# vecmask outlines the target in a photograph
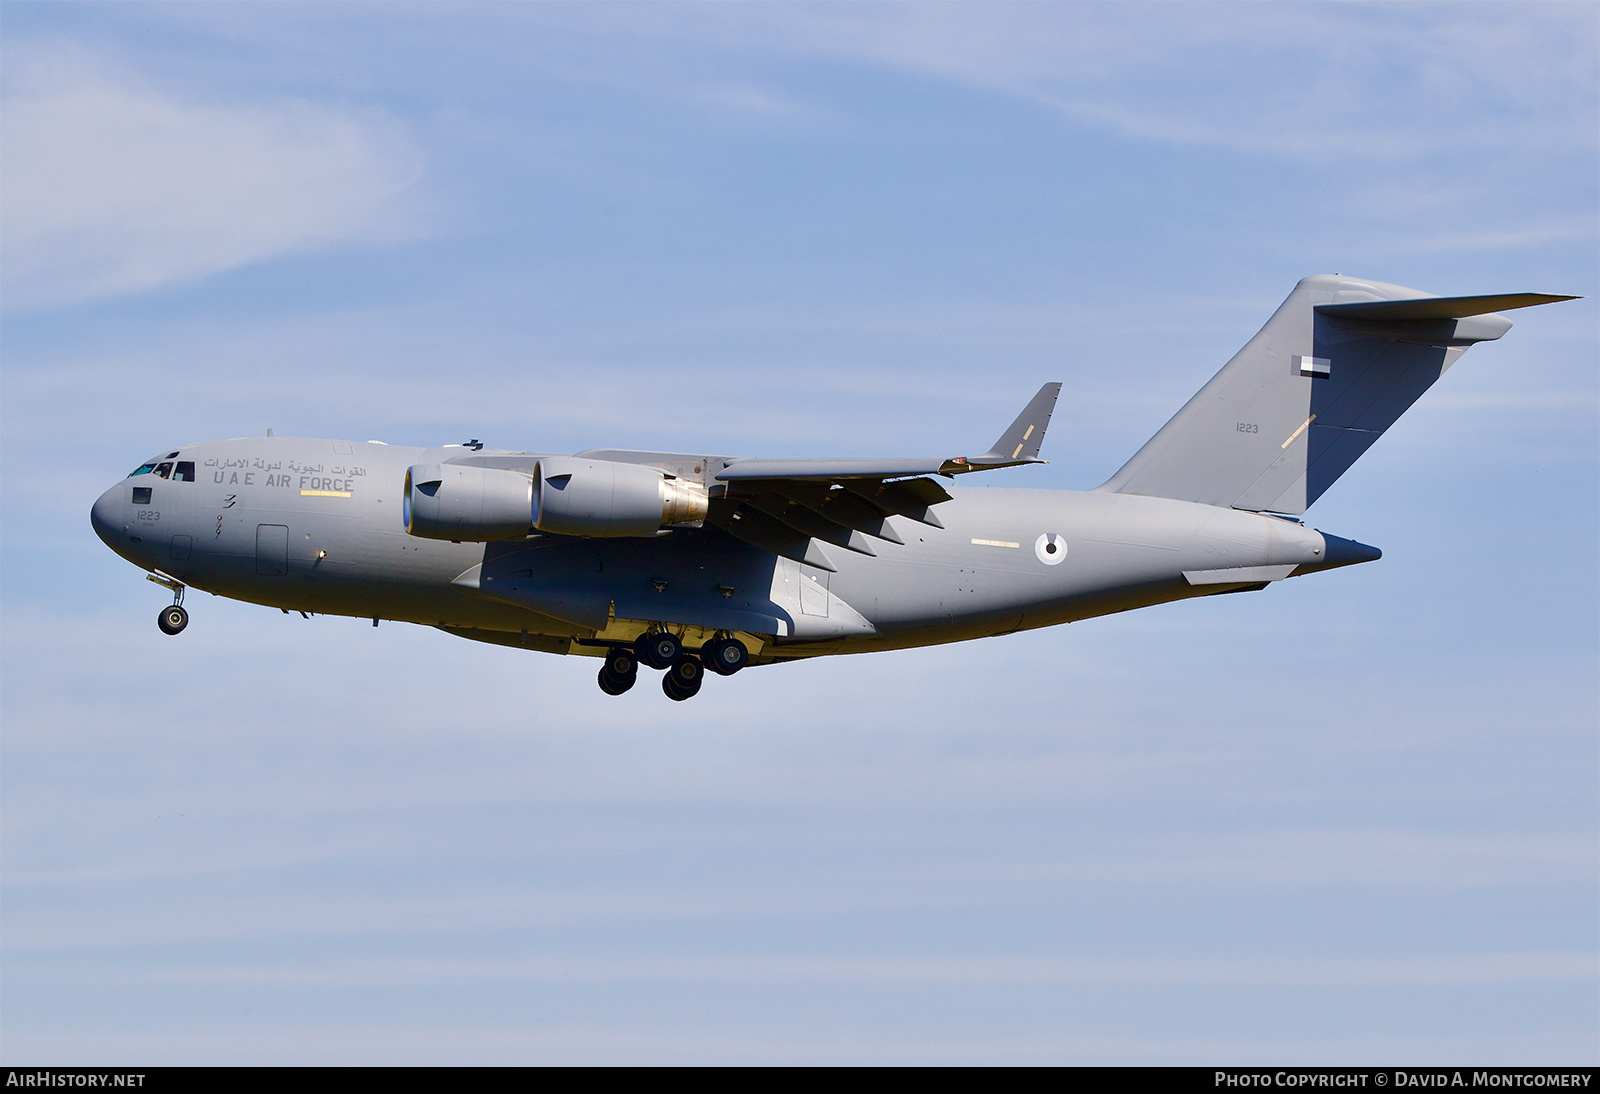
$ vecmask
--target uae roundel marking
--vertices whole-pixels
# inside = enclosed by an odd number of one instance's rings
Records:
[[[1042,563],[1053,566],[1058,564],[1065,559],[1068,549],[1067,543],[1063,536],[1057,533],[1046,533],[1039,536],[1034,545],[1035,554]]]

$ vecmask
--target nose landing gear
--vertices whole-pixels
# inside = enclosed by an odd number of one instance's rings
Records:
[[[167,635],[175,635],[181,632],[188,624],[188,612],[179,604],[174,604],[162,610],[158,618],[158,628]]]
[[[186,586],[176,579],[158,571],[147,575],[147,579],[172,591],[174,596],[173,604],[162,610],[158,617],[158,628],[166,635],[176,635],[187,627],[189,619],[187,611],[182,605]]]

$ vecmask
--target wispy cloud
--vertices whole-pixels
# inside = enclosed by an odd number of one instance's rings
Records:
[[[1395,160],[1434,154],[1536,146],[1562,151],[1595,145],[1596,25],[1586,6],[1563,4],[1384,7],[1332,4],[1143,4],[1134,16],[1120,3],[1062,4],[767,6],[693,24],[706,33],[855,58],[1035,99],[1071,117],[1112,127],[1134,137],[1317,160],[1348,158]]]
[[[422,173],[422,158],[399,123],[380,113],[334,108],[298,100],[234,105],[197,101],[169,93],[79,48],[13,48],[12,75],[0,106],[0,284],[6,307],[21,308],[67,303],[156,287],[270,258],[344,242],[392,239],[410,227],[405,197]]]

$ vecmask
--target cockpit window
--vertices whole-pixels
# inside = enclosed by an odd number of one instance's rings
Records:
[[[175,470],[172,477],[174,481],[182,481],[191,482],[195,481],[195,463],[191,461],[178,461],[175,466]]]
[[[152,472],[156,468],[156,463],[145,463],[130,473],[128,477],[134,477]]]
[[[172,471],[174,465],[170,462],[161,462],[155,469],[155,474],[162,479],[168,478]]]

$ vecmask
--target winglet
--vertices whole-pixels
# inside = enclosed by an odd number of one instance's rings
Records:
[[[939,471],[945,475],[1010,466],[1048,462],[1039,458],[1042,441],[1062,385],[1058,381],[1045,384],[987,453],[974,457],[959,457],[946,461]]]

